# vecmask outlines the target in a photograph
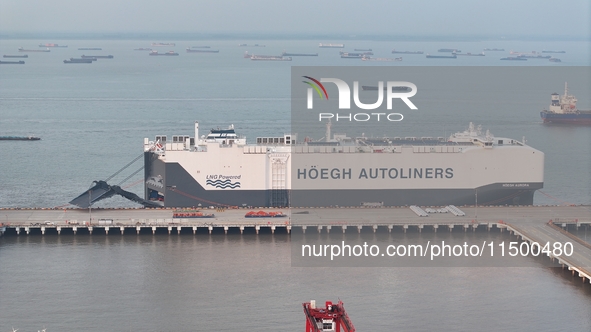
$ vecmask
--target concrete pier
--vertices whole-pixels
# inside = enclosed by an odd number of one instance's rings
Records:
[[[451,213],[435,213],[420,217],[408,208],[351,208],[295,209],[287,210],[287,216],[279,218],[245,218],[246,209],[229,209],[215,212],[215,218],[173,219],[173,209],[98,209],[92,211],[92,221],[87,210],[21,209],[0,209],[6,217],[6,222],[0,225],[0,236],[21,236],[39,234],[45,236],[71,234],[109,235],[110,228],[117,228],[121,235],[133,234],[134,227],[137,234],[182,234],[209,234],[213,236],[224,234],[289,234],[293,231],[304,233],[311,226],[320,233],[340,230],[344,233],[355,230],[359,233],[388,231],[393,232],[436,232],[440,229],[472,231],[498,229],[502,232],[506,229],[526,241],[541,243],[569,242],[573,244],[575,255],[568,257],[556,255],[551,257],[585,282],[591,283],[591,245],[566,232],[565,228],[591,227],[591,206],[545,206],[485,207],[479,206],[477,219],[475,207],[460,207],[466,216],[457,216]]]

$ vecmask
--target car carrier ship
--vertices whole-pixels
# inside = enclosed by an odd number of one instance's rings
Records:
[[[454,134],[447,138],[417,137],[370,138],[364,137],[350,138],[343,134],[331,135],[329,121],[324,141],[298,140],[291,134],[275,137],[258,137],[254,144],[247,144],[246,138],[238,135],[232,125],[226,129],[212,129],[207,135],[199,136],[199,122],[194,123],[194,135],[174,135],[170,141],[163,135],[156,136],[154,140],[144,139],[144,164],[145,200],[166,207],[223,206],[284,207],[359,206],[369,202],[379,202],[381,206],[425,205],[429,206],[462,205],[532,205],[535,191],[543,187],[544,175],[544,154],[519,140],[497,137],[470,123],[469,129]]]

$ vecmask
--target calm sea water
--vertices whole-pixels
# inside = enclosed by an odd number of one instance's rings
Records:
[[[50,237],[6,237],[0,240],[0,331],[9,331],[12,326],[28,332],[46,326],[49,331],[161,330],[288,331],[304,328],[300,303],[312,299],[320,301],[342,298],[359,331],[423,330],[511,330],[524,327],[535,331],[591,330],[590,290],[560,272],[544,268],[408,268],[358,269],[291,268],[289,239],[281,236],[226,236]],[[0,207],[60,207],[89,187],[92,180],[105,179],[142,152],[143,138],[161,134],[191,134],[193,121],[199,120],[203,129],[232,124],[249,138],[290,132],[290,71],[292,65],[385,65],[338,58],[338,49],[319,49],[317,40],[285,41],[186,41],[160,51],[177,50],[179,57],[152,57],[133,48],[150,47],[150,41],[51,40],[69,46],[46,53],[30,53],[25,66],[0,66],[0,135],[35,135],[43,138],[38,142],[0,142]],[[591,127],[542,126],[538,112],[549,103],[550,92],[562,92],[565,77],[556,77],[556,82],[533,82],[511,96],[519,103],[503,102],[503,94],[457,95],[441,102],[442,112],[449,117],[444,122],[436,117],[404,127],[391,136],[439,136],[463,129],[469,120],[481,123],[497,135],[520,139],[525,135],[529,144],[546,153],[545,188],[535,196],[535,204],[591,204],[591,165]],[[455,48],[474,53],[488,47],[506,48],[507,52],[489,53],[484,57],[459,57],[453,65],[482,66],[590,66],[590,44],[578,42],[394,42],[346,41],[347,48],[372,48],[377,57],[393,57],[392,48],[436,53],[437,48]],[[542,60],[513,63],[497,60],[511,51],[562,49],[568,53],[555,55],[563,60],[559,65]],[[244,51],[256,54],[277,54],[283,51],[320,53],[319,57],[294,58],[293,62],[257,62],[242,58]],[[569,83],[571,92],[578,98],[580,108],[591,109],[590,77]],[[395,66],[447,66],[450,60],[428,60],[421,56],[403,55],[404,61],[386,64]],[[34,48],[44,40],[1,40],[0,54],[18,54],[17,47]],[[62,60],[90,53],[115,55],[91,65],[64,65]],[[185,47],[205,44],[220,50],[219,54],[184,54]],[[142,194],[140,174],[126,182],[130,190]],[[121,198],[105,201],[99,206],[134,206]],[[110,182],[116,183],[142,166],[139,162]],[[265,44],[264,48],[238,47],[238,43]],[[77,51],[78,47],[102,47],[104,51]]]

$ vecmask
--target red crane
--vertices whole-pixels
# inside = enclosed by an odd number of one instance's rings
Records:
[[[309,302],[303,303],[303,309],[306,316],[306,327],[305,332],[356,332],[355,328],[352,323],[343,306],[343,302],[339,300],[338,304],[334,304],[330,301],[325,301],[325,308],[317,308],[314,300]]]

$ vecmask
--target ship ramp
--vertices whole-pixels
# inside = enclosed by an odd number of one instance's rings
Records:
[[[113,196],[117,194],[134,202],[141,204],[145,207],[162,207],[162,203],[143,199],[134,193],[123,189],[121,185],[138,173],[144,169],[143,165],[137,170],[116,185],[109,185],[107,182],[139,160],[143,156],[143,152],[126,165],[105,180],[94,181],[90,188],[69,202],[69,203],[77,206],[81,208],[87,208],[96,202]]]
[[[118,185],[110,185],[105,181],[99,180],[101,181],[94,181],[92,187],[68,203],[78,206],[81,208],[87,208],[96,202],[113,196],[117,194],[134,202],[141,204],[145,207],[163,207],[158,202],[150,201],[141,198],[135,193],[124,190]]]

